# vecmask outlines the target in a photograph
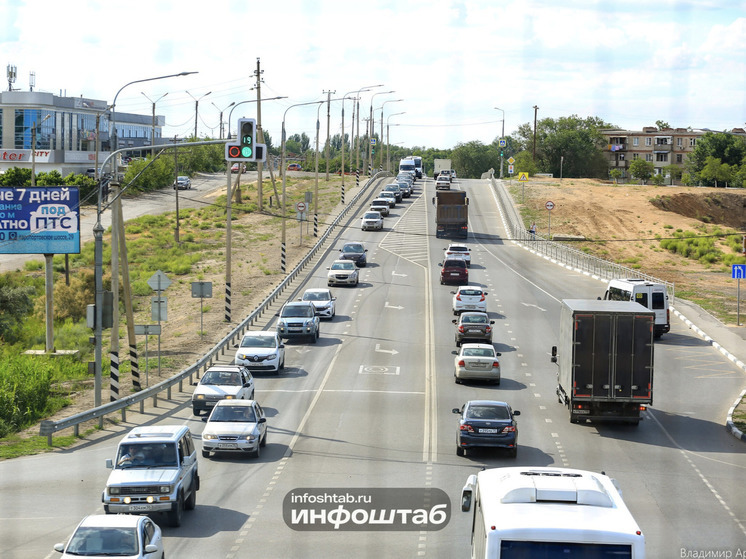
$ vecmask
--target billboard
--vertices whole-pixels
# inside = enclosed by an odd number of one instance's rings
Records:
[[[79,191],[77,187],[60,187],[0,188],[0,254],[79,254],[80,248]]]

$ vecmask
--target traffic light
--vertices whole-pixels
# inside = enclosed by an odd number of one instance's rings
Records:
[[[226,143],[225,148],[225,158],[227,162],[252,161],[266,161],[265,149],[267,147],[263,144],[256,144],[256,123],[255,119],[247,118],[242,118],[238,120],[238,143]]]

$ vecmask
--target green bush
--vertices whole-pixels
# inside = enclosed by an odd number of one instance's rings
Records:
[[[17,355],[13,356],[7,355],[0,364],[0,436],[6,436],[11,432],[19,430],[43,417],[46,410],[50,394],[50,388],[52,377],[52,364],[48,358],[36,356]]]

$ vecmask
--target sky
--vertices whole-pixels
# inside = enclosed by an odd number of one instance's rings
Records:
[[[116,111],[151,114],[154,100],[157,114],[165,117],[164,137],[193,135],[196,111],[198,136],[219,137],[220,111],[228,127],[229,104],[252,100],[232,110],[232,129],[240,117],[257,117],[255,70],[260,59],[262,98],[285,97],[261,103],[261,124],[279,146],[284,119],[287,135],[305,133],[315,142],[317,114],[320,118],[321,146],[326,135],[327,104],[297,105],[330,99],[330,134],[341,133],[344,96],[344,133],[350,133],[354,96],[368,86],[380,86],[360,93],[361,127],[373,108],[376,134],[388,127],[390,143],[411,147],[448,149],[469,141],[491,142],[500,137],[537,118],[596,117],[623,129],[638,130],[662,120],[674,127],[725,130],[746,126],[746,0],[625,0],[620,2],[568,0],[419,0],[397,1],[281,0],[276,2],[251,0],[65,0],[0,0],[0,63],[17,67],[15,89],[29,91],[31,71],[35,74],[34,90],[111,102],[123,86],[133,81],[186,72],[196,74],[127,85],[117,96]]]

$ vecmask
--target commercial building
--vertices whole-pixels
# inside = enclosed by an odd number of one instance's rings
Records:
[[[672,165],[677,166],[684,170],[687,157],[693,152],[697,144],[698,139],[708,132],[715,132],[705,129],[677,128],[660,129],[656,127],[645,127],[640,131],[613,129],[600,130],[607,140],[605,152],[609,165],[609,170],[618,169],[622,171],[622,178],[629,178],[629,167],[632,161],[640,159],[653,163],[656,174],[670,175],[666,168]],[[731,130],[731,134],[746,135],[746,131],[740,128]]]
[[[87,169],[99,166],[110,153],[112,141],[111,134],[111,115],[108,102],[80,97],[65,97],[46,92],[26,91],[0,91],[0,173],[14,167],[31,167],[34,130],[36,138],[35,164],[37,173],[57,170],[64,176],[70,173],[85,173]],[[131,147],[135,151],[139,147],[161,143],[162,128],[165,124],[165,117],[117,112],[114,116],[118,148]]]

